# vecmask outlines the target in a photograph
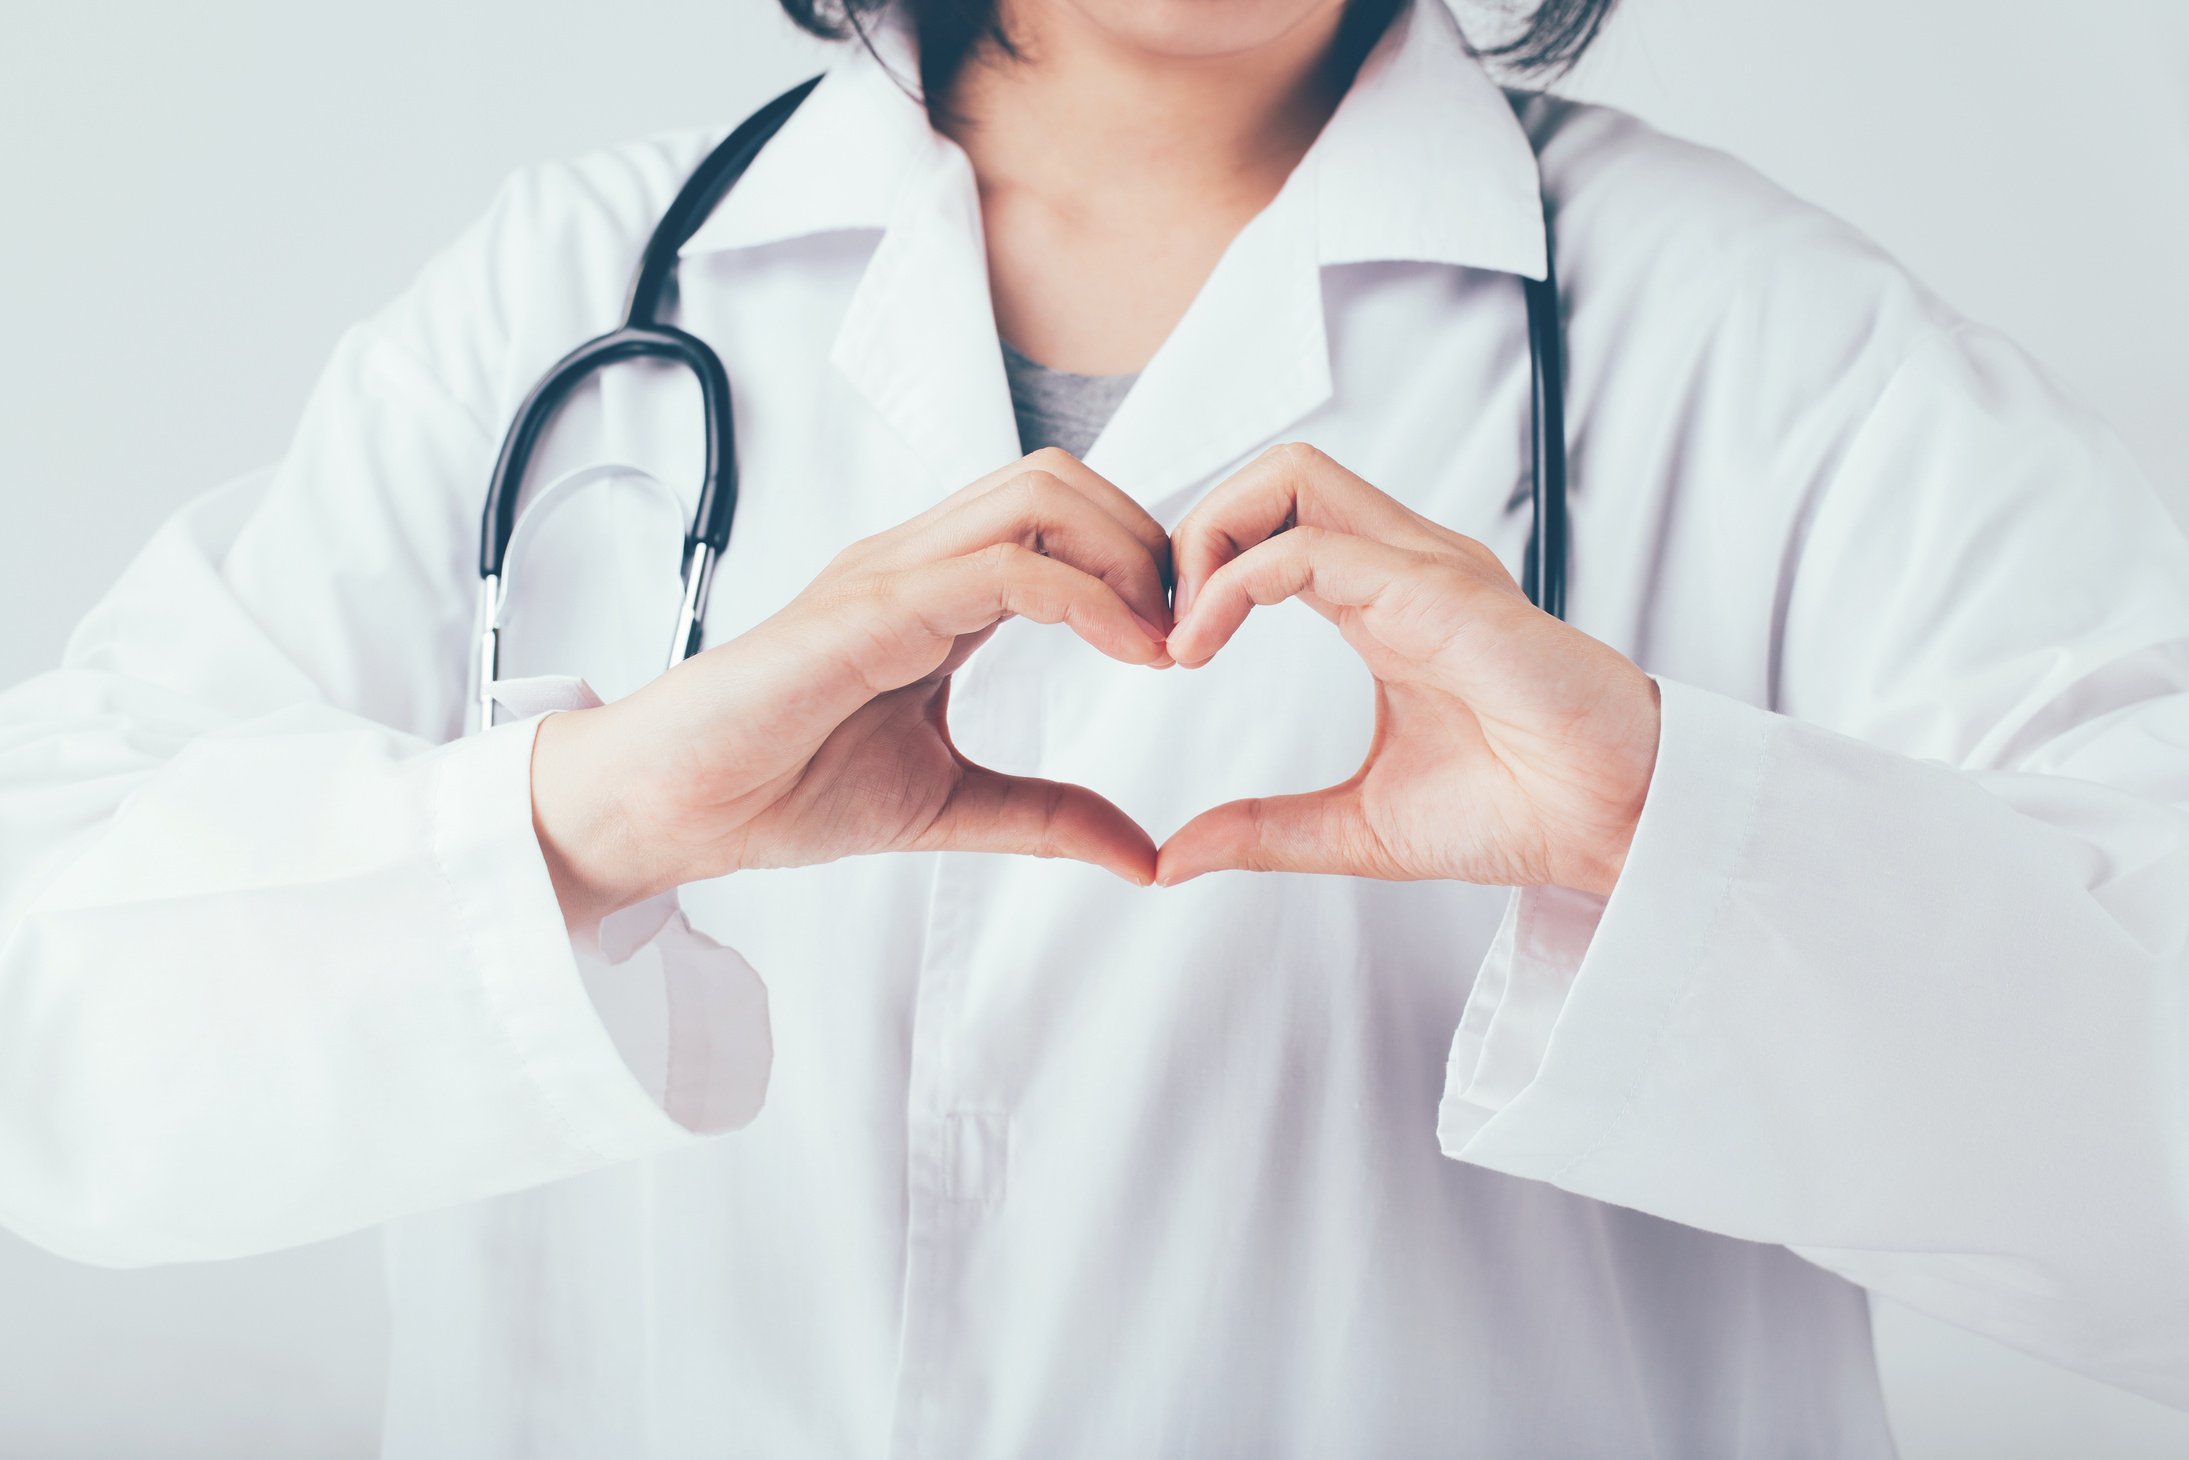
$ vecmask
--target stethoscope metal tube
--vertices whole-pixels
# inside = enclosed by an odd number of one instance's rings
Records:
[[[482,577],[479,599],[479,622],[481,626],[476,671],[475,728],[484,730],[494,724],[493,686],[499,677],[499,642],[500,574],[488,573]]]
[[[703,478],[685,543],[679,610],[666,662],[672,667],[698,651],[713,572],[728,543],[737,500],[737,472],[730,382],[719,356],[695,336],[659,321],[681,248],[819,81],[818,75],[781,94],[754,113],[708,155],[681,188],[650,237],[632,282],[622,325],[563,356],[520,404],[499,453],[484,504],[479,562],[481,615],[478,651],[478,729],[494,724],[493,685],[498,676],[500,613],[519,501],[534,448],[554,414],[580,384],[614,363],[640,358],[671,360],[691,373],[700,386],[706,433]],[[1531,363],[1532,528],[1524,566],[1524,587],[1539,608],[1563,618],[1567,554],[1566,459],[1563,400],[1562,323],[1546,223],[1546,273],[1542,281],[1524,281]]]

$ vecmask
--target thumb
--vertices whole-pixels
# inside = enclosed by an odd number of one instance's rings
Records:
[[[1228,869],[1374,875],[1372,859],[1365,854],[1366,832],[1354,787],[1345,784],[1310,793],[1233,801],[1199,814],[1174,833],[1159,849],[1156,884],[1169,887],[1211,871]]]
[[[917,844],[918,849],[998,852],[1076,860],[1096,865],[1140,887],[1155,880],[1156,848],[1148,834],[1116,805],[1086,788],[1068,783],[1008,775],[966,763],[957,789]]]

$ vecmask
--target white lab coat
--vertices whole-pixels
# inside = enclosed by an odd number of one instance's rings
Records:
[[[1864,1287],[2176,1404],[2189,1393],[2189,555],[2116,438],[1997,337],[1957,319],[1860,237],[1731,163],[1605,110],[1537,99],[1512,112],[1435,5],[1404,14],[1282,193],[1237,239],[1088,457],[1166,523],[1268,442],[1300,438],[1516,564],[1528,529],[1522,275],[1542,268],[1535,145],[1555,212],[1571,366],[1574,620],[1659,676],[1663,748],[1630,859],[1609,902],[1569,892],[1235,873],[1145,892],[1078,865],[968,854],[875,857],[688,886],[667,932],[613,965],[565,937],[528,818],[529,719],[465,740],[479,494],[512,405],[555,356],[613,323],[640,240],[714,133],[664,137],[521,175],[404,299],[344,338],[278,471],[202,498],[161,531],[72,641],[65,666],[0,701],[0,1221],[54,1250],[105,1264],[221,1258],[393,1221],[391,1455],[1888,1455]],[[855,47],[684,251],[680,318],[725,356],[745,489],[707,630],[720,643],[769,614],[851,539],[891,525],[1017,454],[967,161]],[[953,731],[977,759],[1095,786],[1161,836],[1215,801],[1342,779],[1371,723],[1367,676],[1329,627],[1297,605],[1262,611],[1206,671],[1116,666],[1059,631],[1011,623],[957,677]],[[641,492],[601,487],[544,520],[516,570],[508,671],[581,673],[614,694],[651,674],[669,627],[678,523]],[[698,444],[688,386],[633,368],[576,403],[535,480],[596,460],[632,462],[690,499]]]

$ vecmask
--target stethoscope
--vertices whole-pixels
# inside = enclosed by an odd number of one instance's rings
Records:
[[[623,324],[567,353],[531,390],[516,411],[495,465],[484,504],[480,555],[481,613],[475,729],[493,725],[501,616],[508,602],[505,579],[525,474],[539,438],[557,411],[581,383],[615,363],[639,359],[669,360],[682,365],[700,385],[705,435],[703,478],[684,547],[680,602],[667,662],[670,668],[697,652],[714,568],[728,542],[738,493],[730,382],[719,356],[700,339],[659,319],[680,250],[820,79],[818,75],[781,94],[751,115],[705,158],[683,185],[650,236],[631,286]],[[1563,618],[1567,528],[1562,346],[1557,288],[1547,246],[1544,279],[1523,281],[1531,359],[1532,528],[1523,569],[1523,587],[1539,609]]]

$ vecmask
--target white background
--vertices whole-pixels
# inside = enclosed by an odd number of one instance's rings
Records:
[[[275,456],[340,328],[379,304],[479,209],[509,168],[674,125],[729,122],[814,64],[769,0],[382,0],[345,6],[281,0],[116,0],[10,7],[0,87],[0,596],[0,685],[52,664],[67,630],[163,516],[189,495]],[[2009,330],[2121,429],[2180,517],[2189,514],[2189,6],[2157,0],[1629,0],[1603,47],[1565,89],[1637,110],[1666,129],[1726,148],[1869,230],[1968,314]],[[371,1236],[225,1266],[115,1273],[66,1265],[0,1233],[0,1456],[362,1456],[374,1453],[384,1330]],[[1899,1310],[1880,1311],[1880,1347],[1898,1431],[1909,1460],[2189,1456],[2189,1417],[2058,1372]]]

